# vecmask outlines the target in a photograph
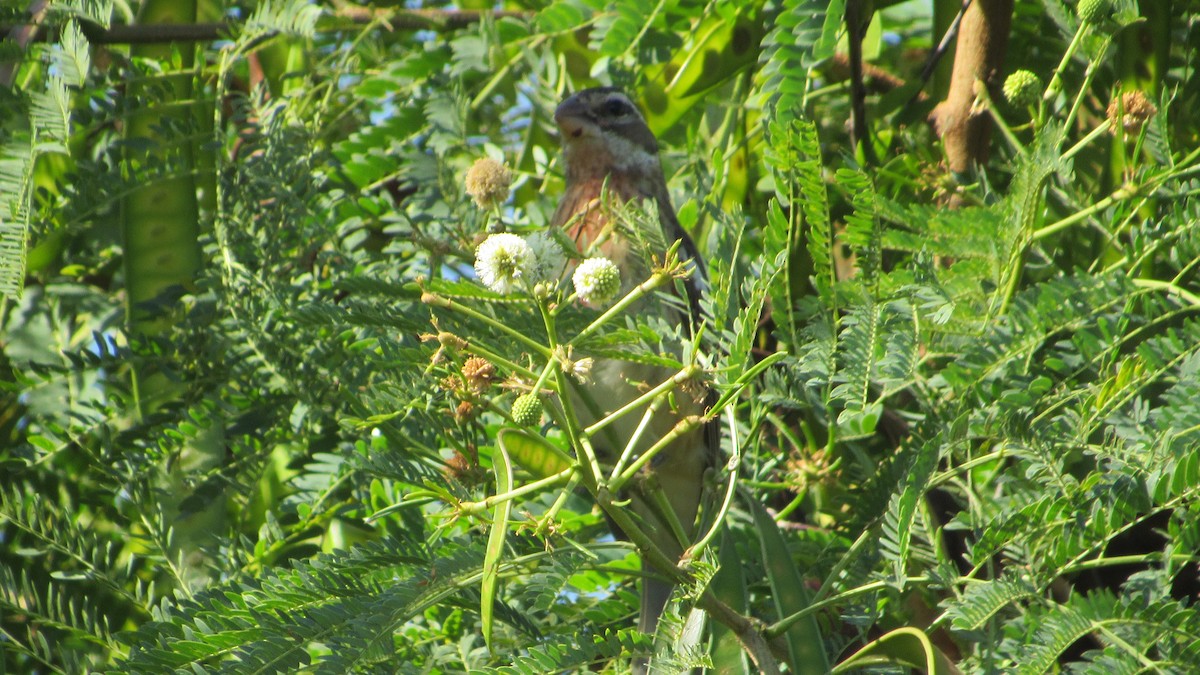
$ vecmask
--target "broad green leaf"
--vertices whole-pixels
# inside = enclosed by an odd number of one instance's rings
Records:
[[[828,672],[829,666],[822,637],[814,615],[793,619],[789,618],[808,608],[810,599],[803,580],[779,528],[764,507],[751,496],[746,495],[745,502],[752,515],[759,541],[763,564],[766,568],[773,601],[781,622],[790,622],[782,635],[787,644],[790,664],[794,672]]]

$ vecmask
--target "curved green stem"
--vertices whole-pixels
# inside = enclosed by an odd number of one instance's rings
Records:
[[[490,496],[481,501],[473,502],[463,502],[459,508],[462,515],[475,516],[484,513],[498,504],[516,499],[532,493],[538,492],[570,478],[579,471],[577,466],[571,466],[555,474],[531,482],[507,492]]]

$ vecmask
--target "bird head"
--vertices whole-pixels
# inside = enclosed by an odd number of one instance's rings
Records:
[[[600,176],[615,172],[629,171],[638,174],[651,174],[661,170],[657,150],[657,143],[643,116],[625,93],[614,87],[600,87],[581,91],[565,99],[555,110],[554,119],[561,133],[568,170],[577,172],[576,179]]]

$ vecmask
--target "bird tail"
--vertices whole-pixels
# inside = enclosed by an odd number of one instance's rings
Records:
[[[668,582],[646,576],[642,581],[641,603],[639,621],[639,630],[645,633],[652,634],[656,631],[658,621],[671,595],[674,585]]]
[[[665,608],[674,587],[671,583],[650,577],[644,577],[642,582],[641,603],[638,627],[641,632],[651,635],[655,634],[659,619]],[[632,675],[647,675],[649,671],[649,657],[640,657],[635,659],[632,664]]]

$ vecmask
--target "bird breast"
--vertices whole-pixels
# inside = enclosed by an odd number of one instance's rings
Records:
[[[622,272],[623,288],[634,273],[642,270],[629,269],[637,263],[636,256],[630,256],[630,247],[627,238],[610,228],[609,210],[601,201],[601,196],[607,188],[608,198],[622,202],[643,197],[636,184],[617,174],[603,175],[570,182],[553,217],[554,227],[566,228],[567,233],[586,256],[591,245],[603,237],[599,245],[599,253],[610,259]]]

